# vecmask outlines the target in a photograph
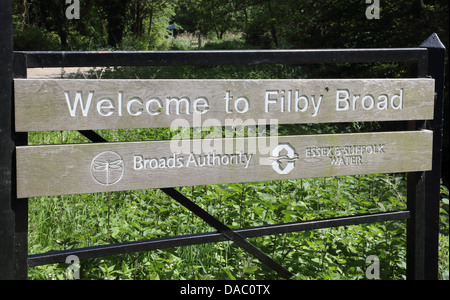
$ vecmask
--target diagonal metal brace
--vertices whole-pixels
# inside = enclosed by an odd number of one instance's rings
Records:
[[[191,211],[223,235],[228,239],[234,242],[248,252],[275,271],[281,276],[288,279],[294,275],[291,273],[277,262],[249,242],[243,237],[211,215],[175,189],[173,188],[162,188],[161,190],[169,196]],[[95,143],[109,142],[92,130],[86,130],[84,131],[79,131],[81,134],[90,140]]]
[[[294,275],[291,273],[277,262],[246,240],[246,239],[218,220],[182,194],[173,188],[162,188],[161,190],[169,196],[191,211],[230,240],[234,242],[249,253],[274,270],[281,276],[288,279]]]

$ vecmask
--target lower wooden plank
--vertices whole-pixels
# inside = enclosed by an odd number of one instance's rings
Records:
[[[19,198],[70,194],[146,189],[245,182],[367,174],[424,171],[431,169],[432,144],[432,131],[421,131],[322,135],[261,137],[189,140],[177,139],[164,141],[33,146],[17,147],[17,192]]]

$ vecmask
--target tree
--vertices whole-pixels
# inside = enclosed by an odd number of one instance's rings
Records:
[[[14,4],[14,11],[21,10],[22,12],[20,25],[22,29],[33,27],[43,28],[48,32],[56,32],[60,39],[61,50],[65,50],[68,46],[68,30],[65,15],[65,2],[54,0],[26,0]]]
[[[176,10],[176,13],[174,21],[182,26],[183,29],[193,33],[198,31],[205,36],[212,31],[218,39],[222,39],[224,35],[227,31],[240,31],[244,25],[244,18],[239,10],[236,9],[236,0],[180,0]]]
[[[131,0],[96,0],[99,1],[99,5],[103,10],[105,18],[107,21],[108,45],[112,47],[120,46],[121,45],[125,29],[126,18],[127,10],[129,4]]]

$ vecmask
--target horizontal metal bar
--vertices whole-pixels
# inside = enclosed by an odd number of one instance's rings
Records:
[[[87,51],[51,51],[15,52],[17,57],[26,54],[27,68],[58,67],[84,67],[107,66],[133,66],[178,65],[221,65],[244,64],[299,64],[322,63],[353,63],[376,62],[417,62],[426,60],[427,54],[427,49],[421,48],[386,48],[384,49],[336,49],[298,50],[251,50],[177,51],[104,51],[97,52]]]
[[[287,233],[328,228],[363,224],[399,220],[410,219],[410,211],[406,210],[402,211],[369,214],[352,216],[348,216],[326,219],[306,221],[265,226],[235,230],[246,238],[268,235]]]
[[[172,237],[168,237],[148,240],[90,247],[30,255],[28,257],[28,266],[31,267],[42,265],[57,263],[64,263],[66,258],[70,255],[77,255],[80,260],[121,254],[162,249],[201,244],[225,241],[229,240],[226,236],[217,232],[204,233]],[[261,236],[295,232],[309,230],[337,227],[378,222],[410,219],[410,211],[400,211],[341,217],[327,219],[297,222],[256,227],[237,229],[232,231],[246,238],[257,237]]]
[[[122,254],[129,253],[162,249],[209,243],[229,240],[221,234],[216,232],[205,233],[172,237],[168,237],[155,239],[132,242],[96,246],[92,247],[74,249],[29,255],[28,258],[28,267],[32,267],[42,265],[58,263],[65,263],[66,258],[70,255],[76,255],[81,260],[89,258],[95,258]]]

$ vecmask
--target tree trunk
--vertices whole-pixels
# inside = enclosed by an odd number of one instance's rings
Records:
[[[149,20],[148,35],[150,35],[152,30],[152,25],[153,21],[154,9],[152,5],[149,12]]]
[[[122,43],[123,36],[125,24],[125,18],[127,6],[130,0],[104,0],[100,2],[102,2],[106,15],[108,26],[107,24],[108,38],[108,45],[112,47],[116,47]]]
[[[68,38],[67,25],[67,21],[65,13],[65,2],[61,2],[56,4],[56,8],[57,14],[56,18],[57,22],[57,34],[59,35],[61,44],[61,50],[64,50],[63,51],[68,49]]]
[[[271,19],[270,24],[270,30],[272,38],[276,47],[277,49],[278,47],[278,40],[276,32],[275,23],[276,22],[272,21],[276,19],[272,8],[271,1],[268,1],[268,7]]]

